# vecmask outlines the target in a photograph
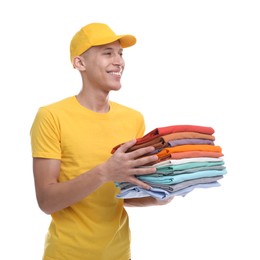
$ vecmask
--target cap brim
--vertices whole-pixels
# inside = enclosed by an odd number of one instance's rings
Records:
[[[118,40],[120,41],[120,44],[122,48],[126,48],[132,46],[136,43],[136,38],[132,35],[117,35],[119,36],[108,37],[101,39],[91,46],[98,46],[108,44],[114,42]]]
[[[122,35],[118,38],[120,41],[120,45],[121,43],[122,48],[126,48],[132,46],[136,43],[136,38],[132,35]]]

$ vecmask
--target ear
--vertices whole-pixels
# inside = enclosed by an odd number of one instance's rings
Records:
[[[80,70],[78,71],[82,71],[86,69],[86,65],[84,60],[83,57],[79,56],[77,56],[73,58],[73,66],[74,68]]]

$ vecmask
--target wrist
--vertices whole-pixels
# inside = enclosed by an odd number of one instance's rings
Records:
[[[105,163],[103,163],[101,164],[96,167],[96,171],[97,171],[96,173],[99,177],[99,179],[101,182],[103,184],[109,181],[108,174],[106,168]]]

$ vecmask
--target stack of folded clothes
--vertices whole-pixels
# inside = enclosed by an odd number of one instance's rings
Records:
[[[222,148],[214,143],[215,142],[214,129],[210,127],[194,125],[174,125],[157,128],[137,140],[136,144],[127,151],[129,152],[144,147],[151,146],[155,146],[155,151],[144,156],[155,154],[159,157],[157,161],[141,167],[156,167],[156,172],[148,175],[140,175],[136,177],[151,186],[151,190],[147,190],[128,182],[117,182],[116,184],[120,189],[120,193],[116,196],[119,198],[138,198],[151,196],[158,199],[166,199],[172,196],[184,196],[196,188],[207,188],[220,186],[219,180],[227,173],[223,157]],[[111,153],[114,153],[121,143],[112,149]]]

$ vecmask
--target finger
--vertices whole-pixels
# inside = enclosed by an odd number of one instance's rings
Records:
[[[136,143],[136,139],[132,139],[134,140],[131,140],[127,142],[126,142],[119,147],[116,151],[117,153],[120,152],[125,152],[123,153],[128,152],[126,151]]]
[[[156,199],[159,206],[160,205],[164,205],[168,204],[173,200],[174,196],[172,196],[166,199],[160,200],[161,199]]]
[[[134,159],[141,157],[143,157],[148,154],[154,151],[156,149],[152,146],[148,146],[148,147],[141,148],[128,153],[129,157],[129,158]]]
[[[149,167],[144,167],[134,168],[131,173],[133,173],[131,174],[137,176],[142,175],[147,175],[155,173],[157,169],[155,167],[151,167],[147,166]]]
[[[134,167],[139,167],[148,165],[154,163],[152,162],[156,162],[158,160],[158,156],[156,155],[150,155],[152,156],[147,156],[137,159],[136,159],[131,162],[131,166]]]
[[[134,177],[130,177],[132,178],[129,178],[129,182],[140,187],[144,189],[149,190],[151,189],[151,186],[148,184],[144,182],[143,182],[140,180]]]

